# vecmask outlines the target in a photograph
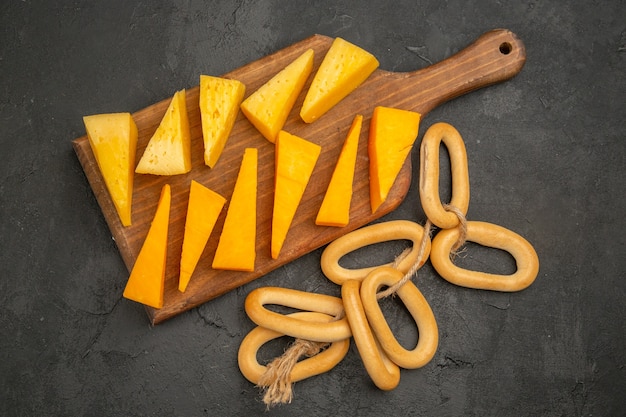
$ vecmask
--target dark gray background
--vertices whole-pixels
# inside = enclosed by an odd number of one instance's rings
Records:
[[[271,410],[267,415],[581,416],[617,416],[625,410],[626,369],[624,196],[626,59],[626,5],[624,1],[586,2],[546,1],[289,1],[65,1],[7,1],[0,8],[0,415],[84,415],[264,415],[260,392],[240,375],[235,359],[239,344],[252,325],[242,308],[246,294],[258,286],[281,286],[338,295],[338,288],[323,277],[319,268],[321,249],[252,283],[156,327],[150,326],[141,306],[122,298],[127,273],[70,143],[84,133],[82,115],[116,111],[135,111],[168,97],[177,89],[197,85],[200,73],[220,75],[316,33],[343,37],[376,54],[385,70],[410,71],[444,59],[492,28],[505,27],[518,34],[527,47],[527,62],[520,75],[510,81],[461,97],[433,111],[423,120],[416,148],[429,125],[442,120],[461,131],[468,150],[472,196],[468,218],[496,223],[516,231],[534,244],[542,264],[536,283],[523,292],[508,294],[464,289],[446,283],[427,265],[416,278],[439,323],[440,345],[435,358],[421,370],[403,370],[400,385],[390,393],[377,390],[369,380],[353,343],[347,356],[333,371],[296,384],[294,402]],[[511,259],[501,254],[470,247],[464,262],[501,272],[512,271]],[[415,329],[405,311],[387,302],[388,319],[404,344],[415,343]],[[423,221],[415,180],[406,201],[387,218]],[[399,242],[356,253],[353,262],[387,261],[402,248]]]

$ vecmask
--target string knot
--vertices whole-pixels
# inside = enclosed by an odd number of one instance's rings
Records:
[[[458,208],[452,205],[448,204],[444,204],[443,206],[446,211],[454,213],[457,217],[459,221],[458,227],[459,229],[459,236],[457,240],[451,249],[451,254],[454,256],[458,255],[460,248],[465,244],[467,237],[467,220],[463,212]]]
[[[283,355],[276,358],[266,366],[266,370],[261,376],[257,385],[265,389],[263,400],[268,409],[273,406],[279,404],[290,403],[293,396],[293,392],[291,376],[291,372],[301,357],[305,356],[310,357],[314,356],[329,345],[328,343],[310,341],[297,338],[285,351]]]

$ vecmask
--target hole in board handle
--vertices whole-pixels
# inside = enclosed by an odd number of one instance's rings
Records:
[[[499,47],[499,51],[504,55],[508,55],[512,50],[512,46],[511,44],[507,42],[503,42]]]

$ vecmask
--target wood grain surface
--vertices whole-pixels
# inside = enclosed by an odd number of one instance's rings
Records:
[[[193,168],[188,174],[166,177],[135,174],[131,227],[122,227],[96,163],[86,136],[74,139],[73,146],[127,268],[131,269],[142,245],[154,214],[162,186],[167,183],[172,187],[172,201],[165,286],[164,305],[161,309],[145,307],[151,323],[156,324],[249,282],[329,242],[390,212],[401,203],[408,191],[412,174],[410,158],[405,163],[386,202],[375,213],[371,213],[369,198],[369,162],[367,152],[367,140],[371,115],[374,107],[380,105],[416,111],[424,116],[435,107],[457,96],[514,77],[525,63],[525,50],[522,42],[509,30],[497,29],[486,33],[465,49],[441,62],[419,71],[400,73],[377,70],[354,92],[314,123],[306,124],[299,119],[299,111],[312,77],[308,80],[285,125],[285,130],[322,146],[321,154],[278,259],[270,258],[271,219],[273,204],[274,166],[274,148],[240,113],[220,160],[213,169],[204,165],[198,86],[187,90],[187,102],[191,131]],[[230,199],[244,150],[249,147],[257,148],[259,157],[257,217],[257,258],[254,272],[244,272],[213,270],[211,265],[227,209],[228,201],[219,218],[185,293],[177,291],[179,267],[190,182],[193,179]],[[345,137],[356,113],[364,117],[358,152],[350,223],[344,228],[315,226],[314,221]],[[222,76],[237,79],[246,84],[246,97],[308,48],[315,51],[314,73],[334,39],[325,36],[315,35]],[[171,97],[132,114],[139,131],[136,163],[142,155],[147,143],[158,126]]]

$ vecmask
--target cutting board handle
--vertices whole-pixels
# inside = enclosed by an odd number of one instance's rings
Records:
[[[511,31],[504,29],[494,29],[482,35],[473,43],[449,58],[423,69],[406,73],[402,76],[403,89],[410,89],[411,84],[416,90],[407,95],[418,106],[415,110],[425,114],[439,105],[454,98],[480,88],[507,80],[518,74],[524,65],[526,58],[526,52],[523,42]],[[416,82],[407,82],[407,78]]]

